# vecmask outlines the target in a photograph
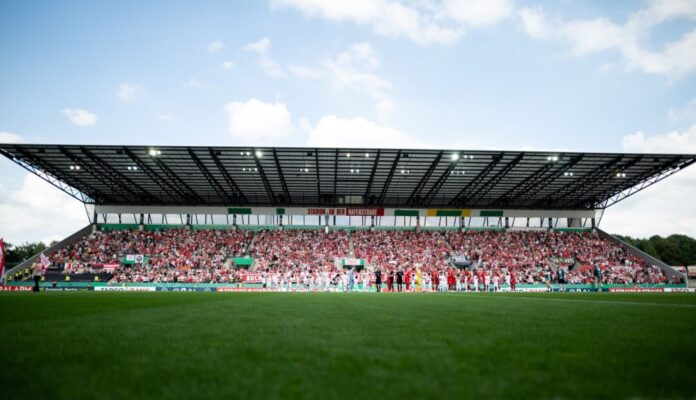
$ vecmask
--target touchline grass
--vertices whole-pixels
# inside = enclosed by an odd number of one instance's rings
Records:
[[[109,398],[118,399],[167,398],[292,398],[315,399],[350,398],[666,398],[695,398],[696,390],[696,296],[687,294],[543,294],[231,293],[46,293],[0,293],[0,379],[2,398]]]

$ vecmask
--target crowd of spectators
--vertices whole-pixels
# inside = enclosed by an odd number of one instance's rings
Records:
[[[194,230],[182,228],[155,231],[125,230],[106,232],[93,232],[84,239],[62,249],[52,255],[50,261],[62,267],[66,274],[89,270],[94,271],[109,265],[120,264],[127,255],[142,255],[147,258],[147,262],[136,262],[116,269],[114,277],[115,282],[186,282],[190,283],[213,282],[232,282],[234,270],[229,264],[231,257],[245,256],[254,233],[241,230]]]
[[[661,283],[667,280],[662,270],[652,267],[620,246],[592,232],[577,233],[542,230],[475,231],[395,230],[326,231],[318,229],[302,230],[267,230],[256,232],[245,230],[196,230],[183,228],[154,231],[126,230],[92,233],[83,239],[56,252],[50,258],[53,264],[62,268],[65,274],[94,272],[106,266],[118,266],[114,272],[113,282],[229,283],[242,281],[242,274],[251,273],[263,276],[264,283],[271,284],[343,284],[346,278],[341,264],[344,258],[364,259],[366,268],[355,278],[364,285],[375,283],[374,271],[382,271],[385,285],[390,278],[395,286],[398,275],[406,286],[415,287],[416,273],[420,271],[422,287],[434,290],[443,287],[439,283],[444,276],[450,289],[467,290],[474,282],[505,283],[526,283],[557,282],[561,268],[566,282],[572,284],[594,283],[597,277],[596,266],[601,272],[599,279],[602,283]],[[256,259],[249,271],[241,271],[230,263],[232,258],[245,256]],[[462,256],[471,262],[466,271],[459,271],[451,262],[453,256]],[[145,262],[123,263],[127,255],[141,255],[147,258]]]
[[[474,267],[485,270],[514,272],[519,283],[544,282],[550,269],[554,281],[558,268],[563,268],[566,273],[565,279],[568,283],[579,284],[594,283],[594,265],[602,271],[601,278],[604,283],[658,283],[666,281],[666,277],[660,269],[649,266],[641,259],[633,255],[622,247],[592,232],[577,233],[542,230],[470,231],[451,233],[448,238],[454,253],[467,255],[473,262]]]

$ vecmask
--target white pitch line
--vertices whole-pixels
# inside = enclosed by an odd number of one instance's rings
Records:
[[[617,305],[621,305],[625,304],[630,305],[640,305],[672,307],[696,308],[696,305],[690,304],[677,304],[661,303],[643,302],[621,301],[597,300],[575,299],[544,298],[535,297],[519,296],[494,296],[494,298],[517,299],[523,299],[547,301],[574,302],[578,302],[595,303]]]

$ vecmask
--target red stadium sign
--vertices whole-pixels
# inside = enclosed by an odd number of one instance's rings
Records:
[[[0,286],[0,291],[31,291],[33,287],[29,286]]]

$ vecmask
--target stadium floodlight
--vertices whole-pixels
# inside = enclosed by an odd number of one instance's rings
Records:
[[[401,174],[405,174],[405,170],[403,168],[401,171]]]
[[[369,158],[369,154],[367,153],[365,153],[365,158]]]
[[[127,166],[127,170],[132,171],[137,171],[138,167],[136,166]]]
[[[306,172],[309,172],[309,169],[307,168],[305,168],[304,171],[304,172],[308,173]]]
[[[622,173],[620,172],[616,174],[616,177],[619,178],[624,178],[626,177],[626,173]]]
[[[255,154],[257,158],[261,158],[263,155],[262,151],[261,150],[257,150]]]
[[[159,150],[154,148],[150,148],[152,149],[149,149],[148,153],[150,156],[155,157],[160,155],[163,153]]]
[[[563,176],[564,175],[566,177],[571,177],[575,174],[572,172],[564,172]]]
[[[258,172],[258,168],[255,167],[254,170],[254,172]]]
[[[248,151],[246,152],[246,156],[250,156],[251,153]]]
[[[351,154],[350,153],[346,153],[346,157],[349,158],[350,158]]]
[[[360,170],[358,169],[357,168],[356,173],[360,173]]]
[[[457,161],[459,158],[459,154],[457,153],[453,153],[451,156],[452,161]]]

